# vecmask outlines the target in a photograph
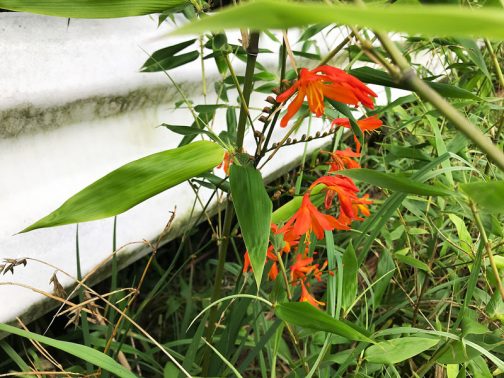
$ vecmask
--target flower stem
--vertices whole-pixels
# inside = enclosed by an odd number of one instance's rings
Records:
[[[283,279],[285,283],[286,290],[287,296],[290,302],[292,299],[292,295],[290,290],[290,286],[285,266],[281,257],[281,255],[277,250],[276,255],[277,259],[280,266],[280,271],[281,269]]]
[[[500,87],[504,90],[504,76],[500,66],[498,58],[494,51],[490,41],[488,39],[484,39],[485,44],[488,51],[492,60],[492,65],[493,63],[496,72]]]
[[[350,42],[351,36],[352,35],[348,35],[344,40],[326,55],[321,61],[318,65],[319,67],[325,65],[332,59]]]

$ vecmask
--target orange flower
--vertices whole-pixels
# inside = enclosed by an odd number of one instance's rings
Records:
[[[319,212],[315,206],[310,202],[310,192],[307,192],[303,197],[301,205],[298,210],[278,232],[286,232],[292,225],[292,232],[296,235],[302,235],[313,231],[317,239],[322,239],[324,235],[324,230],[332,230],[341,226],[339,222],[333,217]]]
[[[333,152],[329,152],[331,160],[330,163],[330,167],[329,172],[332,172],[345,169],[345,168],[349,169],[360,168],[360,166],[358,162],[352,159],[352,158],[356,157],[360,157],[360,153],[354,152],[349,148],[344,149],[343,151],[339,150]]]
[[[348,217],[346,213],[341,212],[337,220],[344,224],[350,225],[352,221],[356,220],[357,221],[363,221],[364,219],[358,215],[361,214],[364,216],[369,216],[370,212],[367,206],[368,205],[373,203],[373,201],[368,199],[370,195],[366,194],[362,198],[352,199],[352,209],[354,214],[354,218]]]
[[[283,233],[282,237],[284,244],[280,251],[279,249],[280,254],[285,253],[289,253],[292,247],[299,243],[299,236],[294,234],[292,231],[292,226],[283,231],[278,229],[278,226],[272,222],[271,227],[271,231],[275,234],[281,234]],[[269,271],[268,276],[270,280],[275,280],[278,274],[278,265],[277,267],[278,258],[275,252],[275,248],[273,244],[268,247],[265,264],[269,261],[273,262]],[[250,270],[252,270],[249,254],[247,250],[244,255],[244,259],[243,274]]]
[[[373,97],[377,97],[377,94],[368,87],[361,81],[355,77],[340,69],[334,67],[328,66],[320,66],[313,70],[313,72],[321,72],[326,74],[330,78],[332,82],[339,83],[344,87],[351,91],[365,107],[372,109],[374,108]]]
[[[340,213],[344,213],[346,217],[352,219],[356,216],[352,206],[354,200],[358,199],[357,195],[358,189],[350,178],[342,176],[322,176],[311,184],[310,189],[320,184],[326,185],[325,191],[326,189],[325,205],[326,209],[330,208],[334,198],[337,194],[340,205]],[[347,223],[342,223],[339,221],[341,229],[348,229]]]
[[[278,274],[278,268],[277,263],[278,259],[276,255],[273,252],[274,249],[273,246],[270,246],[267,251],[267,261],[273,261],[273,263],[268,274],[269,279],[271,280],[275,280]]]
[[[322,274],[323,270],[327,267],[328,263],[327,259],[323,264],[321,268],[319,269],[317,263],[317,267],[314,271],[313,274],[315,278],[318,282],[321,282],[322,280]],[[327,272],[330,274],[333,272]]]
[[[362,131],[372,131],[378,129],[383,124],[381,120],[375,116],[370,117],[366,118],[356,121],[359,127]],[[345,128],[351,128],[350,120],[346,118],[337,118],[332,121],[332,125],[336,125],[341,126]]]
[[[373,104],[372,97],[377,97],[377,95],[356,78],[342,70],[329,66],[321,66],[310,71],[304,67],[300,71],[299,79],[288,89],[279,95],[276,100],[280,103],[285,101],[289,98],[297,91],[297,95],[288,107],[286,115],[282,119],[280,123],[280,127],[286,127],[290,119],[297,113],[304,101],[305,97],[307,98],[310,111],[320,118],[324,113],[324,98],[328,98],[335,101],[356,106],[361,102],[368,107],[373,108]]]
[[[278,268],[276,263],[273,263],[268,274],[268,278],[272,281],[276,280],[277,277],[279,272],[278,273]]]
[[[244,263],[242,271],[244,273],[246,273],[249,269],[251,267],[250,258],[248,251],[246,251],[244,255]]]
[[[265,262],[266,265],[269,261],[273,261],[273,263],[268,274],[269,279],[271,280],[275,280],[278,274],[278,269],[277,262],[278,260],[275,254],[273,254],[273,245],[268,248],[267,254],[267,258]],[[252,269],[250,261],[250,257],[248,251],[246,251],[244,255],[244,264],[242,272],[245,273],[250,270],[251,271],[253,270]]]
[[[300,254],[297,254],[295,260],[295,262],[291,265],[290,269],[291,281],[295,285],[298,280],[305,280],[306,276],[318,268],[318,264],[310,265],[313,261],[313,258],[309,257],[304,257]]]
[[[357,123],[362,132],[368,131],[372,131],[382,126],[382,121],[375,116],[370,117],[366,118],[357,121]],[[341,126],[345,128],[351,128],[349,119],[343,118],[337,118],[332,121],[332,125],[336,125]],[[360,153],[361,147],[360,141],[354,134],[354,140],[356,144],[356,151]]]
[[[301,296],[299,301],[302,302],[306,302],[310,303],[313,307],[319,308],[319,306],[325,306],[325,302],[318,301],[310,294],[305,285],[301,280]]]
[[[228,174],[229,176],[229,171],[233,158],[231,154],[227,151],[224,153],[223,161],[216,167],[219,168],[223,167],[223,169],[227,176]]]

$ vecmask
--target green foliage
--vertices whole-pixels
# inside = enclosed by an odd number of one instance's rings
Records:
[[[183,236],[120,273],[114,256],[109,300],[137,323],[130,322],[98,297],[73,305],[88,325],[76,330],[51,328],[48,333],[77,345],[84,344],[124,362],[144,376],[182,376],[179,364],[193,376],[324,377],[356,375],[364,377],[403,376],[499,376],[503,370],[502,326],[504,311],[499,282],[504,280],[503,178],[472,132],[461,134],[454,112],[484,132],[501,151],[503,140],[502,120],[504,79],[499,65],[504,52],[502,44],[487,40],[502,38],[503,10],[481,2],[438,6],[411,4],[330,5],[320,2],[268,1],[241,2],[220,11],[217,2],[192,1],[162,13],[159,21],[173,22],[172,12],[181,11],[191,22],[176,32],[219,30],[153,52],[140,71],[163,72],[180,93],[174,101],[179,112],[186,107],[190,125],[163,124],[164,131],[180,137],[180,147],[138,160],[119,168],[68,200],[60,209],[27,229],[90,220],[117,214],[176,184],[189,179],[198,195],[203,188],[212,193],[207,203],[199,195],[192,205],[195,212],[203,204],[204,210],[183,232]],[[302,122],[310,107],[302,104],[297,123],[293,120],[279,138],[278,123],[290,102],[275,104],[274,93],[285,90],[298,77],[293,65],[310,69],[325,63],[345,70],[383,94],[372,109],[344,104],[326,98],[324,118]],[[311,231],[290,242],[270,228],[272,222],[280,229],[296,212],[303,221],[356,213],[348,230],[324,230],[321,240]],[[263,167],[280,150],[319,138],[322,151],[305,148],[300,166],[265,184]],[[41,369],[44,359],[35,349],[12,338],[13,344],[0,343],[4,358],[0,371]],[[196,60],[206,70],[201,74],[204,101],[193,103],[195,93],[185,93],[168,70]],[[335,207],[325,206],[326,186],[310,187],[319,176],[342,175],[354,180],[360,192],[342,207],[342,187],[333,188]],[[354,135],[362,142],[361,156],[352,158],[363,168],[327,172],[334,160],[333,151],[355,151]],[[94,357],[105,364],[101,354],[55,354],[68,372],[93,373],[86,363]],[[257,47],[253,42],[258,33],[242,34],[243,46],[234,44],[222,29],[250,26],[264,31]],[[384,125],[373,132],[362,132],[356,121],[371,116],[377,116]],[[303,26],[298,40],[281,41],[284,36],[267,29]],[[411,33],[394,37],[394,43],[387,44],[387,36],[362,27]],[[329,125],[334,117],[348,117],[351,129],[334,129]],[[231,165],[229,177],[213,167],[222,161],[225,149]],[[231,200],[234,210],[223,215],[214,198]],[[21,259],[0,264],[3,273],[23,268]],[[244,250],[248,250],[254,274],[243,274]],[[298,212],[306,192],[316,210]],[[275,59],[278,51],[278,68],[261,59],[264,53]],[[269,100],[259,106],[246,100],[251,97]],[[112,16],[112,1],[99,9]],[[213,64],[220,76],[205,76]],[[237,142],[243,132],[253,145]],[[373,203],[358,202],[366,192]],[[411,91],[397,97],[394,88]],[[413,71],[424,81],[411,81]],[[472,35],[486,37],[481,40],[467,39]],[[273,47],[262,47],[267,39]],[[89,12],[76,7],[72,12]]]
[[[402,337],[394,339],[380,342],[368,348],[365,353],[365,359],[371,363],[390,364],[395,364],[413,357],[433,347],[440,342],[437,338],[414,337]]]
[[[350,73],[361,80],[366,83],[384,86],[391,88],[396,88],[400,89],[411,90],[407,83],[395,81],[390,75],[383,71],[368,67],[359,67],[349,71]],[[478,97],[466,89],[453,85],[431,81],[426,81],[427,84],[441,95],[447,97],[451,98],[470,99],[477,100]]]
[[[272,204],[265,190],[262,177],[259,171],[252,167],[232,165],[230,173],[230,184],[233,201],[241,231],[250,257],[250,261],[258,288],[260,287],[269,240],[269,233],[271,221]]]
[[[399,192],[430,196],[437,196],[435,195],[445,196],[454,195],[454,193],[437,185],[427,185],[411,179],[397,175],[390,174],[362,168],[362,169],[345,170],[338,172],[339,174],[377,186]]]
[[[313,330],[333,333],[349,340],[361,341],[369,343],[375,342],[367,336],[364,332],[350,323],[345,322],[335,319],[324,312],[317,309],[304,301],[299,303],[283,303],[275,305],[275,314],[281,319],[289,323]]]
[[[75,356],[85,361],[87,361],[121,378],[135,378],[136,376],[104,353],[80,344],[57,340],[31,332],[26,331],[6,324],[0,323],[0,331],[11,333],[58,349]]]
[[[342,261],[343,267],[343,279],[344,285],[342,293],[341,304],[342,308],[346,311],[353,303],[355,299],[357,293],[358,283],[357,277],[358,273],[358,264],[356,255],[352,243],[350,243],[347,248],[343,255]]]
[[[491,182],[476,182],[461,185],[461,188],[477,205],[479,207],[486,212],[495,213],[500,213],[504,212],[504,181],[493,181]]]
[[[196,60],[199,56],[199,52],[197,51],[176,55],[180,51],[193,44],[197,40],[193,39],[178,44],[161,49],[153,53],[144,64],[141,69],[142,72],[155,72],[166,71],[186,64]]]
[[[345,24],[364,26],[385,31],[399,31],[413,34],[420,33],[432,36],[483,36],[496,39],[504,37],[504,14],[502,10],[479,9],[475,10],[465,9],[455,6],[444,6],[396,5],[385,7],[374,6],[366,8],[355,5],[339,5],[331,6],[314,3],[303,3],[280,0],[259,0],[222,11],[212,17],[205,18],[176,30],[176,34],[190,34],[227,29],[248,27],[259,30],[272,29],[282,29],[305,26],[311,24],[332,23],[337,22]]]

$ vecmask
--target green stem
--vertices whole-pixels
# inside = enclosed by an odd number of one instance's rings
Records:
[[[272,153],[267,159],[258,169],[261,170],[274,156],[289,138],[294,131],[296,131],[301,124],[304,120],[309,114],[309,112],[308,112],[301,115],[300,116],[294,125],[289,130],[285,135],[282,140],[278,143],[276,148],[274,149]]]
[[[504,76],[501,69],[498,58],[493,49],[491,42],[487,39],[485,39],[485,44],[490,56],[496,72],[499,84],[501,90],[504,90]],[[497,121],[496,130],[495,134],[493,139],[495,144],[498,144],[504,125],[504,112],[502,112]],[[488,174],[490,166],[487,161],[485,168],[485,174]],[[501,101],[501,106],[504,102],[504,101]],[[494,92],[498,92],[498,88],[497,90]]]
[[[234,208],[232,202],[228,199],[225,211],[224,223],[221,235],[218,254],[218,263],[215,276],[215,281],[211,301],[212,303],[220,299],[221,294],[222,282],[224,274],[224,269],[232,224],[232,222],[234,215]],[[208,322],[207,328],[205,332],[205,339],[211,342],[217,319],[217,308],[213,307],[210,312]],[[210,353],[206,351],[203,364],[203,376],[207,376],[210,363]]]
[[[350,42],[351,36],[352,35],[348,35],[344,40],[326,55],[321,61],[317,66],[321,66],[325,65],[332,59]]]
[[[237,147],[238,151],[242,150],[244,141],[245,129],[247,117],[249,117],[248,106],[253,88],[253,79],[258,52],[259,32],[253,31],[250,34],[249,45],[247,48],[247,60],[243,91],[243,96],[237,130]]]
[[[269,123],[265,123],[263,130],[263,134],[265,134],[267,128],[269,127],[268,133],[263,143],[261,150],[256,153],[256,158],[255,163],[256,167],[259,163],[259,162],[265,155],[267,151],[268,145],[272,136],[275,127],[280,114],[281,112],[277,111],[280,104],[276,104],[273,108],[275,112],[272,121]],[[286,69],[286,45],[284,39],[280,52],[280,65],[281,63],[280,73],[279,88],[282,89],[283,87],[283,80],[285,79]]]
[[[477,227],[480,232],[484,246],[486,252],[490,262],[491,267],[495,277],[497,289],[500,293],[503,300],[504,300],[504,288],[501,281],[499,272],[495,262],[492,250],[491,244],[488,239],[486,232],[476,207],[471,200],[469,204]]]
[[[490,41],[488,39],[484,39],[485,44],[488,51],[490,55],[498,78],[499,84],[502,89],[504,89],[504,76],[499,63],[497,56],[494,51]]]
[[[280,253],[276,251],[276,256],[279,264],[283,279],[285,284],[287,296],[290,302],[292,299],[292,295],[290,289],[290,285],[287,274],[286,269],[284,264]]]

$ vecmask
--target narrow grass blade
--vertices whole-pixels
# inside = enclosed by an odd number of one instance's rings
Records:
[[[26,331],[0,322],[0,331],[7,332],[15,335],[33,340],[53,347],[61,350],[101,368],[108,371],[118,377],[123,378],[136,378],[136,375],[126,369],[115,361],[110,357],[101,352],[83,345],[64,341],[57,340],[31,332]]]

